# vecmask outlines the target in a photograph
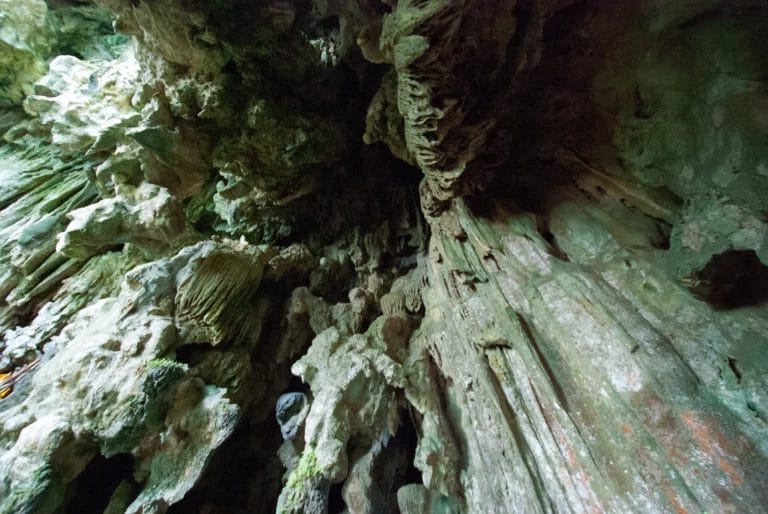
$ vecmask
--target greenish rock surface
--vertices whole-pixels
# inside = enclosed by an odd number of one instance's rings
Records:
[[[0,1],[0,514],[77,512],[182,513],[246,512],[381,514],[606,512],[613,513],[763,512],[768,504],[768,63],[768,9],[762,0],[595,2],[584,0],[156,0]]]
[[[0,69],[2,76],[0,83],[0,107],[19,105],[26,95],[30,94],[32,84],[45,70],[45,62],[51,42],[47,22],[47,6],[43,0],[4,0],[0,5]]]

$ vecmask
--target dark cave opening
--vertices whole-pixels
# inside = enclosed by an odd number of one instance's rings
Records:
[[[134,458],[128,454],[119,454],[109,458],[98,453],[90,462],[79,476],[67,487],[65,503],[60,512],[68,514],[100,514],[104,512],[112,497],[121,496],[126,508],[135,492],[135,484],[132,477],[134,466]]]
[[[214,452],[206,469],[197,486],[179,502],[169,507],[168,514],[184,514],[198,512],[217,512],[269,514],[275,512],[277,498],[281,487],[282,467],[277,454],[277,450],[282,442],[279,428],[272,415],[260,422],[256,419],[244,419],[229,439]]]
[[[730,250],[714,256],[694,277],[694,285],[690,287],[692,293],[718,310],[724,310],[750,306],[756,306],[768,301],[768,267],[761,262],[754,250]]]
[[[422,474],[414,465],[419,436],[413,419],[408,411],[403,410],[400,415],[401,423],[396,437],[400,446],[404,449],[406,457],[405,461],[406,465],[399,475],[400,479],[395,485],[394,492],[396,493],[399,488],[407,484],[422,483]]]
[[[176,349],[174,360],[188,365],[193,368],[201,363],[204,359],[206,354],[215,350],[214,346],[209,343],[193,343],[183,345]]]
[[[284,470],[278,451],[283,443],[280,427],[275,417],[275,408],[278,397],[285,392],[299,392],[309,394],[309,387],[290,372],[290,362],[283,362],[272,369],[270,363],[277,362],[277,345],[272,343],[278,340],[285,327],[282,315],[267,315],[261,338],[260,351],[250,355],[254,373],[264,374],[266,389],[251,395],[236,395],[233,399],[242,406],[244,413],[233,434],[212,455],[196,487],[179,502],[170,507],[169,514],[184,514],[193,512],[274,513],[278,497],[283,484]],[[216,350],[209,344],[188,344],[176,349],[176,360],[187,363],[193,371],[204,361],[207,354]],[[304,353],[313,335],[307,321],[306,331],[301,333],[297,346],[298,356]],[[284,289],[273,283],[266,286],[278,298],[286,298]],[[296,284],[303,283],[304,277],[292,277]],[[201,376],[208,381],[210,377]]]
[[[399,413],[400,424],[397,429],[396,433],[383,440],[376,441],[352,439],[348,444],[347,451],[350,457],[350,472],[343,481],[330,487],[328,502],[328,513],[339,514],[345,512],[375,512],[379,514],[395,514],[399,512],[397,497],[398,490],[405,485],[422,483],[421,473],[415,468],[414,463],[418,440],[417,429],[407,409],[401,409]],[[361,478],[360,470],[355,474],[355,466],[361,463],[366,470],[361,473],[367,478]],[[347,486],[346,500],[353,503],[347,505],[342,493]],[[365,462],[370,456],[370,452],[375,453],[371,461]],[[360,496],[364,492],[365,500]]]

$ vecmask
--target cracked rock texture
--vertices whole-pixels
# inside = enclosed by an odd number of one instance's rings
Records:
[[[544,513],[760,513],[768,506],[768,58],[768,4],[763,0],[639,0],[631,3],[584,0],[0,0],[0,514],[245,512],[383,514]]]

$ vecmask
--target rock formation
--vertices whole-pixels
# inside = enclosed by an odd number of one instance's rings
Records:
[[[591,512],[628,513],[764,512],[768,503],[768,62],[768,4],[762,0],[225,0],[0,0],[0,513],[190,513],[246,512],[384,514]]]

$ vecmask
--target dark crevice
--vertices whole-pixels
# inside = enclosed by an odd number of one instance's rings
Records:
[[[635,90],[635,110],[634,114],[636,118],[641,119],[647,119],[651,118],[652,114],[646,102],[643,98],[638,85]]]
[[[229,75],[233,77],[239,77],[239,72],[236,64],[233,60],[229,60],[221,69],[222,73],[226,75]]]
[[[554,234],[549,229],[549,225],[543,216],[538,216],[537,219],[538,230],[542,237],[547,243],[549,247],[550,253],[552,255],[558,259],[567,262],[571,261],[566,253],[560,248]]]
[[[342,490],[344,483],[343,482],[331,485],[328,495],[328,512],[331,514],[341,514],[346,510],[346,505],[342,496]]]
[[[406,462],[407,466],[402,473],[400,483],[395,487],[394,492],[404,485],[414,483],[422,483],[422,474],[414,465],[419,436],[413,418],[405,411],[401,411],[400,419],[402,424],[398,431],[397,437],[399,438],[407,456]]]
[[[731,357],[728,357],[728,364],[731,370],[736,378],[737,384],[740,384],[742,380],[742,374],[738,367],[737,366],[737,360]]]
[[[429,375],[432,379],[440,403],[439,408],[439,415],[445,422],[445,428],[448,433],[451,440],[455,445],[459,454],[456,464],[457,468],[462,469],[466,466],[466,456],[468,452],[465,437],[460,437],[461,426],[455,426],[453,421],[450,416],[450,411],[448,403],[448,391],[452,384],[451,378],[443,375],[442,370],[431,354],[428,359],[429,367]],[[463,489],[459,491],[461,501],[464,501],[463,493]]]
[[[281,394],[292,392],[301,392],[310,397],[311,393],[309,386],[299,377],[294,375],[291,375],[289,384],[286,388]]]
[[[765,416],[752,401],[747,400],[746,405],[747,409],[758,419],[762,422],[766,424],[766,418]]]
[[[662,250],[670,250],[670,237],[672,226],[668,224],[661,220],[656,220],[657,232],[656,236],[651,242],[651,244],[654,248]]]
[[[197,366],[205,357],[209,353],[216,350],[211,343],[191,343],[180,346],[176,351],[175,360],[193,367]]]
[[[493,397],[498,398],[498,405],[506,421],[512,435],[521,460],[525,467],[529,476],[537,497],[541,503],[540,507],[545,511],[554,510],[554,506],[546,491],[544,483],[534,456],[526,439],[520,424],[520,419],[507,401],[506,395],[498,376],[494,372],[486,357],[485,362],[487,376],[495,392]]]
[[[37,316],[39,308],[35,304],[31,304],[22,309],[17,310],[14,314],[14,319],[16,328],[29,326]]]

